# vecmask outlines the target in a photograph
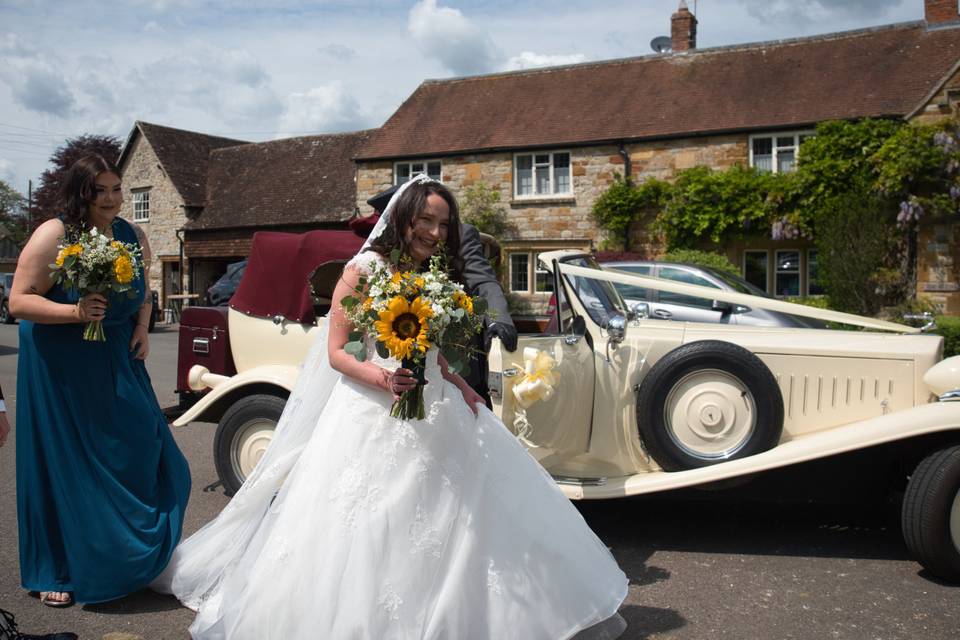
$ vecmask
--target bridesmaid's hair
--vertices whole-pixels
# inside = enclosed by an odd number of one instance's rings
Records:
[[[98,154],[89,154],[76,161],[67,172],[59,192],[59,199],[63,214],[64,225],[80,230],[86,230],[90,224],[88,218],[89,206],[96,198],[96,178],[103,173],[113,173],[122,178],[120,171],[114,164]]]
[[[458,204],[452,192],[440,182],[428,181],[411,185],[400,196],[391,214],[390,220],[381,235],[370,243],[370,248],[388,258],[394,249],[399,249],[401,256],[409,256],[410,252],[406,240],[405,231],[412,226],[415,216],[426,208],[429,195],[439,195],[449,206],[449,219],[447,237],[444,246],[448,268],[456,280],[462,282],[463,265],[460,256],[460,218]]]

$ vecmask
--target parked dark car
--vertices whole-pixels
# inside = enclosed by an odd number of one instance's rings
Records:
[[[2,298],[2,302],[0,302],[0,323],[7,324],[14,324],[15,318],[9,313],[9,297],[14,275],[13,273],[2,273],[0,279],[0,298]]]
[[[226,271],[207,291],[206,296],[206,304],[210,306],[226,306],[238,287],[247,266],[247,260],[245,259],[238,262],[232,263],[227,266]]]
[[[817,320],[766,310],[737,305],[665,291],[659,291],[623,284],[614,284],[631,309],[640,305],[641,313],[645,310],[648,317],[691,322],[724,323],[758,326],[775,326],[801,328],[826,328],[826,323]],[[735,275],[708,267],[690,264],[650,261],[604,262],[604,268],[621,270],[639,275],[650,276],[683,283],[715,288],[727,291],[771,298],[764,290]]]

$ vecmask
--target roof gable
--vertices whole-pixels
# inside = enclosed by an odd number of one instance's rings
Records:
[[[139,134],[144,136],[156,155],[164,171],[187,206],[204,206],[209,156],[212,150],[233,146],[250,144],[245,141],[215,136],[137,121],[123,148],[118,164],[122,167],[128,152],[132,148],[134,137]]]
[[[317,224],[344,222],[353,215],[356,207],[354,158],[359,148],[368,141],[370,130],[349,133],[320,135],[278,140],[216,150],[211,152],[206,207],[201,215],[186,225],[191,230],[270,225]]]
[[[611,141],[680,137],[744,130],[808,126],[824,120],[908,115],[960,60],[960,29],[926,29],[922,22],[905,24],[815,37],[474,77],[427,81],[421,84],[360,152],[359,159],[390,158],[553,146],[580,145]]]

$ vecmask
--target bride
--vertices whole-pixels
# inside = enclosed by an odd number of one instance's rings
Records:
[[[550,478],[460,376],[449,372],[435,349],[428,353],[425,390],[426,419],[405,421],[390,418],[392,400],[415,383],[409,371],[367,349],[368,359],[362,363],[343,350],[351,327],[338,305],[312,349],[264,458],[220,515],[178,546],[169,565],[152,587],[172,594],[198,613],[190,631],[194,639],[260,640],[339,639],[521,639],[614,638],[625,626],[616,613],[627,592],[627,580],[612,556]],[[360,278],[397,249],[422,266],[441,245],[453,259],[457,254],[459,220],[456,200],[442,184],[419,175],[396,192],[364,249],[347,264],[333,297],[335,302],[352,293]]]

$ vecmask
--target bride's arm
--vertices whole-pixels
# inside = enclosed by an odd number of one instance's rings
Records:
[[[460,389],[466,403],[476,415],[478,411],[476,404],[479,403],[486,406],[486,402],[483,397],[470,387],[463,377],[450,371],[448,363],[442,354],[438,354],[438,361],[443,377]]]
[[[340,302],[346,296],[356,294],[355,289],[361,274],[354,267],[347,266],[344,271],[333,293],[331,310],[329,314],[328,351],[329,362],[334,369],[348,377],[371,386],[391,392],[391,377],[393,373],[369,361],[360,362],[352,355],[344,352],[344,346],[348,341],[348,335],[353,329],[353,325],[344,314]]]

